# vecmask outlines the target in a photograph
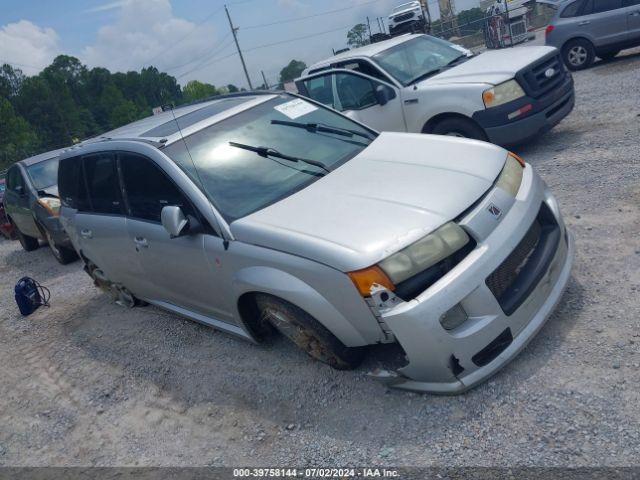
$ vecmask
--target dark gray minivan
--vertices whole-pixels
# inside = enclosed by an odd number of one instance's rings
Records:
[[[6,180],[6,190],[4,200],[6,214],[10,222],[14,227],[17,236],[24,250],[31,251],[38,248],[40,238],[48,243],[55,258],[62,264],[70,263],[78,258],[76,253],[68,237],[59,220],[60,202],[58,195],[57,177],[58,173],[58,154],[63,150],[56,150],[37,155],[17,162],[8,169]]]

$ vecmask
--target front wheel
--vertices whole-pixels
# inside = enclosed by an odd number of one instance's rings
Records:
[[[18,229],[16,225],[12,223],[13,225],[14,231],[23,249],[28,252],[39,248],[39,242],[37,238],[25,235]]]
[[[595,51],[593,45],[588,40],[582,39],[576,39],[568,42],[562,50],[564,62],[569,69],[574,71],[588,68],[593,63],[595,56]]]
[[[327,329],[306,312],[290,303],[270,295],[261,294],[256,297],[257,305],[261,315],[261,322],[270,324],[284,336],[313,358],[331,366],[336,369],[343,370],[353,369],[359,365],[364,357],[365,349],[361,347],[352,348],[346,346]]]
[[[45,229],[45,236],[48,244],[54,257],[60,264],[65,265],[74,261],[78,259],[78,256],[75,250],[57,245],[49,231]]]
[[[487,141],[487,137],[483,129],[472,121],[464,118],[447,118],[437,123],[430,133],[435,134],[452,136]]]

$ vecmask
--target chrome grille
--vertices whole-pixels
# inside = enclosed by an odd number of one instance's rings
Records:
[[[411,19],[414,15],[413,12],[411,12],[403,14],[393,17],[394,22],[398,23],[401,22]]]

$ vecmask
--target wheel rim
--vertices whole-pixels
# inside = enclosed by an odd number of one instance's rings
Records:
[[[578,45],[571,48],[568,52],[568,59],[570,64],[574,66],[579,66],[585,63],[588,56],[588,52],[587,52],[586,48],[580,45]]]
[[[52,252],[56,258],[60,258],[61,257],[61,253],[59,249],[55,244],[55,243],[53,239],[48,231],[45,231],[47,241]]]

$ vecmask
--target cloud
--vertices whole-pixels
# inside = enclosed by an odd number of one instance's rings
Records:
[[[60,52],[58,34],[52,28],[41,28],[26,19],[0,27],[0,62],[10,63],[21,69],[26,74],[31,75],[36,74],[50,63]]]
[[[99,28],[95,43],[84,48],[79,56],[89,67],[100,66],[116,71],[138,70],[143,67],[152,64],[162,71],[167,70],[174,76],[188,68],[174,68],[202,57],[212,49],[217,37],[214,27],[207,23],[199,25],[174,16],[169,0],[130,0],[122,2],[114,2],[97,8],[106,8],[117,3],[118,13],[116,22]]]
[[[84,11],[86,13],[92,13],[101,12],[119,9],[127,4],[130,0],[118,0],[91,8]]]

